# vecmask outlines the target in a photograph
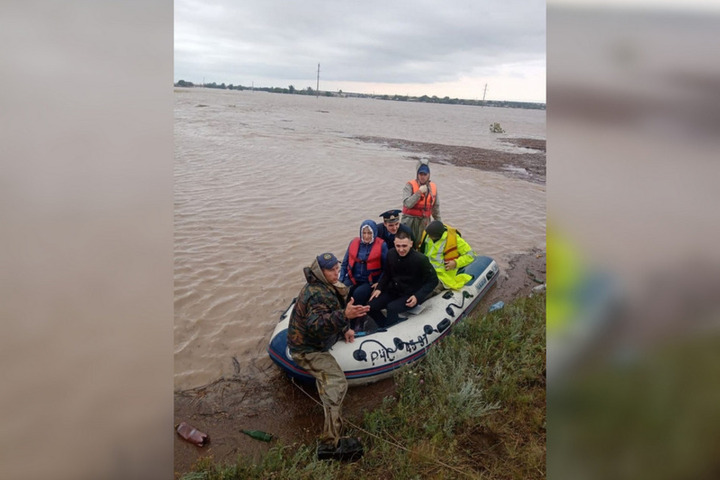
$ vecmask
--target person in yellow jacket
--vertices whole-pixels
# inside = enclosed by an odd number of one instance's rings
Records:
[[[437,220],[430,223],[426,228],[421,241],[420,251],[426,255],[435,269],[441,285],[446,289],[459,289],[472,279],[470,275],[458,272],[459,269],[471,263],[475,258],[475,254],[469,244],[464,240],[456,229]]]

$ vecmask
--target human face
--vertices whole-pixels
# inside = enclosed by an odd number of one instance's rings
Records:
[[[336,265],[331,269],[321,269],[327,281],[331,284],[337,283],[339,279],[340,263],[336,263]]]
[[[363,243],[369,243],[373,240],[373,236],[372,232],[369,228],[367,229],[363,229],[362,234],[362,239]]]
[[[392,234],[396,234],[399,228],[400,223],[396,222],[392,223],[384,222],[384,224],[388,232]]]
[[[395,248],[400,257],[405,257],[411,249],[412,243],[410,239],[404,238],[400,239],[396,238],[394,241]]]
[[[420,185],[426,184],[429,178],[429,174],[427,173],[418,173],[417,176],[418,181]]]

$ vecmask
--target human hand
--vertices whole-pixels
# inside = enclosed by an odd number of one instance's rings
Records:
[[[355,332],[353,329],[349,329],[345,332],[344,336],[346,344],[347,343],[353,343],[354,341],[355,336]]]
[[[406,302],[406,306],[410,307],[410,308],[414,307],[417,303],[417,298],[413,295],[414,296],[410,296]]]
[[[445,261],[444,266],[445,264],[445,270],[452,270],[456,268],[457,264],[455,260],[447,260],[449,261]]]
[[[354,304],[354,298],[351,297],[345,309],[345,317],[348,319],[352,319],[360,317],[366,314],[369,310],[369,306],[357,305]]]
[[[369,299],[370,301],[376,298],[380,295],[381,291],[377,289],[375,289],[372,293]]]
[[[424,184],[419,187],[419,191],[423,194],[426,194],[428,191],[428,186]]]

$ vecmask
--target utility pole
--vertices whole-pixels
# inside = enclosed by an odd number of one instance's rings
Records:
[[[484,89],[482,102],[483,104],[483,108],[485,105],[485,100],[487,88],[487,84],[486,82]]]
[[[319,96],[319,83],[320,67],[320,63],[318,63],[317,79],[316,90],[316,98],[320,97]]]

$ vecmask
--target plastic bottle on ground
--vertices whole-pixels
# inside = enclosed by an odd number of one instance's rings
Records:
[[[185,422],[180,422],[176,427],[176,431],[181,437],[189,442],[201,447],[208,443],[209,439],[206,434],[189,425]]]

